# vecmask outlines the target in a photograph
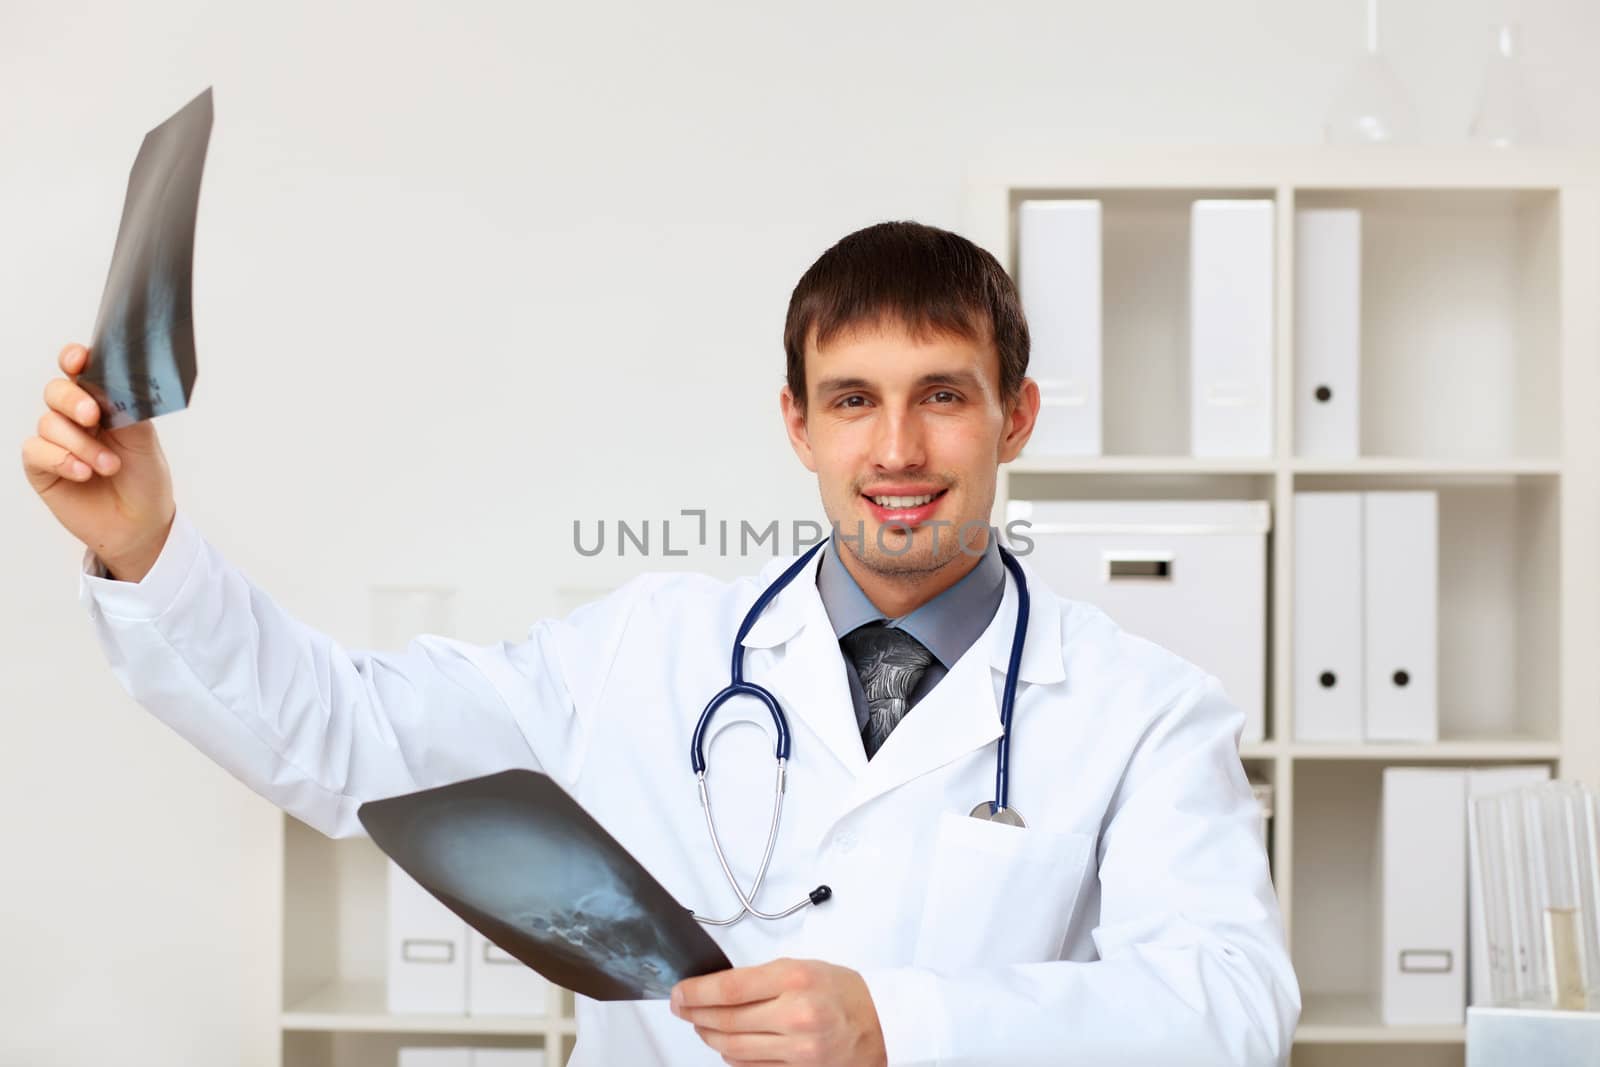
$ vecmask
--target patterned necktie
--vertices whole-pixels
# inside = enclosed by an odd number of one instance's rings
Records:
[[[840,643],[855,665],[867,699],[868,717],[862,735],[867,757],[871,758],[908,711],[908,696],[934,658],[930,651],[904,630],[876,623],[860,627],[841,639]]]

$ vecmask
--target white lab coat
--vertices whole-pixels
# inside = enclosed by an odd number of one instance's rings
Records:
[[[793,752],[780,836],[760,903],[778,910],[825,882],[834,899],[778,922],[750,920],[710,932],[737,966],[783,957],[820,958],[862,973],[881,1019],[890,1065],[1283,1063],[1301,1006],[1259,833],[1259,816],[1236,751],[1243,718],[1210,675],[1118,627],[1097,608],[1056,597],[1024,563],[1033,600],[1013,724],[1011,798],[1027,829],[974,821],[967,812],[993,795],[999,699],[1016,613],[1013,580],[990,627],[867,762],[859,739],[840,652],[809,568],[774,600],[746,638],[746,673],[775,693],[792,722]],[[160,560],[140,584],[83,575],[80,592],[115,674],[138,701],[248,785],[311,826],[335,836],[359,834],[359,803],[514,767],[542,769],[560,782],[686,906],[723,916],[735,906],[706,835],[688,756],[699,711],[728,678],[730,641],[744,612],[787,559],[730,584],[691,574],[648,574],[568,617],[537,622],[523,641],[484,646],[424,635],[399,652],[351,651],[288,615],[204,540],[180,510]],[[773,784],[772,746],[754,701],[725,704],[708,758],[710,792],[734,869],[747,886],[766,836]],[[664,1002],[598,1003],[578,998],[577,1065],[721,1064]]]

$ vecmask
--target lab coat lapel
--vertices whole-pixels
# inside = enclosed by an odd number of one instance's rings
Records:
[[[1017,616],[1018,590],[1008,571],[1005,593],[988,627],[944,677],[903,718],[868,764],[841,815],[891,790],[986,746],[992,749],[1002,732],[998,703],[1009,662]],[[1059,600],[1024,566],[1032,601],[1019,674],[1020,683],[1048,684],[1064,680]]]
[[[848,812],[903,784],[947,764],[1000,738],[1001,726],[995,695],[995,678],[985,647],[979,642],[967,651],[950,670],[902,719],[869,762],[844,811]]]
[[[748,680],[769,687],[792,722],[791,730],[797,733],[802,723],[855,779],[867,770],[867,762],[845,674],[845,662],[815,583],[817,560],[813,561],[775,598],[745,638]],[[765,567],[761,576],[762,589],[779,574],[788,559]],[[793,737],[795,760],[810,759],[811,754],[798,751],[808,738]],[[767,648],[775,659],[769,664],[757,652]]]

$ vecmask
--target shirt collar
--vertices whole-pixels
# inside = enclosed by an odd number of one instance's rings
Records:
[[[836,637],[841,638],[861,626],[880,620],[907,631],[930,651],[948,671],[988,627],[1003,598],[1006,586],[1004,565],[999,556],[997,540],[991,535],[984,553],[972,570],[949,588],[903,617],[889,620],[866,596],[839,556],[838,537],[834,536],[822,554],[816,578],[817,588]]]

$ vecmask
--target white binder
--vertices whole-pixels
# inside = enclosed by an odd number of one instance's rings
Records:
[[[469,1015],[506,1015],[545,1016],[549,1014],[551,985],[544,977],[495,945],[479,932],[468,927],[468,1000],[467,1011]]]
[[[1350,742],[1363,740],[1364,654],[1363,583],[1363,496],[1353,492],[1301,492],[1294,495],[1293,626],[1293,653],[1294,739],[1312,742]]]
[[[1438,739],[1437,682],[1438,534],[1437,494],[1430,492],[1375,492],[1365,494],[1363,551],[1365,614],[1365,736],[1368,741],[1432,742]]]
[[[1029,326],[1031,343],[1030,374],[1040,386],[1041,411],[1026,450],[1031,455],[1082,456],[1102,453],[1101,288],[1101,204],[1095,200],[1024,200],[1019,209],[1019,290]]]
[[[1515,789],[1542,784],[1550,779],[1549,766],[1532,765],[1490,768],[1475,768],[1467,771],[1467,812],[1469,877],[1468,894],[1469,916],[1468,950],[1470,1005],[1489,1005],[1492,1001],[1489,956],[1491,949],[1483,905],[1484,877],[1472,828],[1475,820],[1472,801],[1476,798]],[[1499,945],[1497,951],[1511,951],[1511,945]]]
[[[1464,1020],[1466,988],[1465,976],[1466,892],[1465,772],[1459,769],[1386,768],[1383,775],[1382,824],[1383,950],[1381,973],[1384,1024],[1461,1024]]]
[[[1205,457],[1264,457],[1272,455],[1273,312],[1274,298],[1274,202],[1270,200],[1196,200],[1192,206],[1190,331],[1191,393],[1191,443],[1193,455]]]
[[[1352,459],[1358,457],[1361,331],[1360,291],[1361,287],[1360,212],[1353,209],[1309,209],[1296,212],[1295,275],[1295,453],[1303,458]]]
[[[424,1013],[465,1014],[467,999],[467,924],[438,901],[395,864],[389,860],[388,895],[387,1003],[390,1013]]]

